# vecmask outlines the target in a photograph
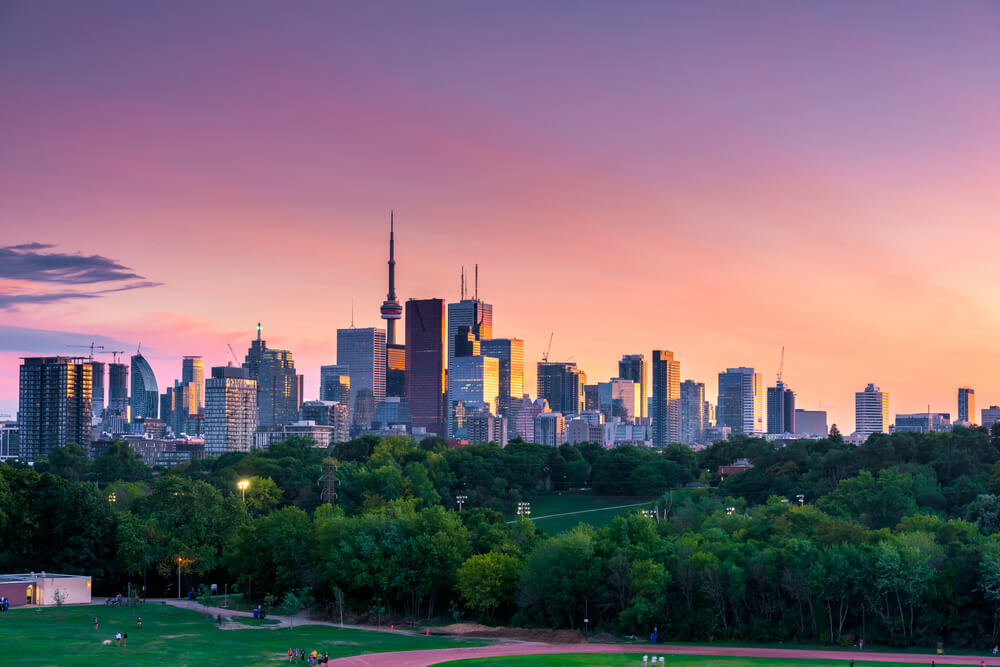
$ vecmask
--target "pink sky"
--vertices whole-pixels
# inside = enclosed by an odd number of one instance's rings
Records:
[[[772,383],[781,346],[786,346],[785,378],[806,409],[824,404],[845,433],[853,428],[853,393],[872,381],[890,393],[890,412],[955,411],[958,385],[976,387],[978,408],[1000,402],[996,344],[1000,325],[990,296],[1000,239],[997,153],[1000,148],[1000,10],[995,3],[579,3],[293,3],[14,3],[0,7],[0,211],[1,245],[48,242],[56,252],[103,255],[162,285],[60,303],[14,306],[0,316],[0,413],[16,410],[18,355],[38,353],[15,327],[104,336],[149,350],[161,390],[180,374],[180,354],[203,354],[207,366],[226,363],[230,342],[242,359],[258,319],[270,344],[293,350],[310,399],[317,394],[318,366],[335,361],[335,329],[349,324],[352,299],[358,326],[380,325],[378,307],[385,295],[388,210],[396,209],[398,296],[458,298],[460,265],[480,264],[480,295],[494,304],[495,335],[525,338],[528,387],[552,331],[554,359],[574,358],[594,382],[615,375],[620,355],[663,348],[675,351],[684,377],[703,381],[714,399],[718,372],[728,366],[753,365]],[[0,266],[0,295],[63,290],[3,274]]]

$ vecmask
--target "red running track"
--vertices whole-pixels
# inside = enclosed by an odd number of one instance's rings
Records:
[[[979,666],[983,660],[986,665],[1000,666],[1000,658],[897,653],[857,652],[705,646],[582,644],[553,644],[525,642],[514,644],[501,644],[477,647],[374,653],[331,660],[329,664],[338,667],[423,667],[453,660],[535,654],[626,653],[643,653],[651,655],[701,655],[770,658],[835,660],[847,665],[853,659],[877,662],[930,664],[932,660],[938,665],[958,665]]]

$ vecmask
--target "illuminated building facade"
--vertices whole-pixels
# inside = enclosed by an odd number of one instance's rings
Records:
[[[975,390],[970,387],[960,387],[958,390],[958,421],[963,422],[967,422],[970,424],[975,424],[976,411],[975,410]]]
[[[481,351],[483,355],[497,358],[499,362],[499,398],[498,413],[509,418],[512,401],[519,401],[523,394],[524,386],[524,340],[515,338],[507,339],[486,339],[481,341]]]
[[[370,327],[368,328],[349,328],[337,330],[337,366],[348,366],[350,381],[350,396],[349,405],[352,423],[363,428],[370,425],[375,406],[385,399],[386,347],[386,330]]]
[[[730,368],[719,374],[719,398],[717,412],[717,426],[730,427],[732,434],[754,435],[763,433],[763,394],[761,374],[748,367]]]
[[[19,454],[22,459],[32,461],[41,456],[51,453],[54,448],[72,444],[88,447],[91,441],[92,397],[92,366],[70,357],[36,357],[23,359],[20,367],[18,424]]]
[[[350,381],[349,368],[345,365],[325,365],[320,367],[320,399],[324,401],[335,401],[341,403],[345,406],[350,406]]]
[[[242,366],[248,370],[248,377],[256,382],[258,394],[258,425],[262,428],[268,428],[297,420],[302,399],[302,377],[296,374],[292,352],[287,350],[268,348],[261,335],[261,326],[258,322],[256,339],[252,341]]]
[[[463,414],[478,410],[484,410],[496,416],[499,399],[499,362],[495,357],[479,356],[455,357],[448,374],[448,404],[453,410],[461,405],[462,412],[451,419],[449,426],[449,438],[463,437],[465,427]]]
[[[619,362],[619,378],[630,380],[637,384],[639,388],[639,396],[636,417],[644,418],[648,417],[648,404],[647,363],[643,354],[635,354],[631,355],[624,355]]]
[[[243,367],[226,366],[212,368],[212,376],[206,380],[204,429],[205,455],[216,456],[235,451],[249,451],[254,443],[254,434],[258,426],[257,383],[249,377],[249,370]]]
[[[657,447],[665,447],[670,444],[680,442],[681,438],[680,366],[679,361],[675,360],[673,352],[664,350],[652,350],[652,357],[652,437],[653,445]]]

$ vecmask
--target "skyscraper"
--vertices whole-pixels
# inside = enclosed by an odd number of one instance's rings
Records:
[[[108,365],[108,402],[107,406],[109,410],[118,412],[124,416],[127,416],[129,399],[128,366],[122,363],[112,363]]]
[[[574,414],[582,411],[584,402],[586,377],[575,363],[540,361],[537,365],[536,388],[537,396],[546,400],[551,410],[565,414]]]
[[[138,352],[131,357],[131,395],[130,399],[131,419],[144,418],[158,418],[159,394],[156,379],[151,366],[142,354]]]
[[[637,416],[643,418],[648,417],[648,397],[647,372],[647,363],[643,354],[623,355],[619,363],[619,371],[618,376],[623,379],[631,380],[639,386],[640,404],[637,412]]]
[[[212,377],[206,380],[204,429],[205,453],[212,456],[218,456],[228,452],[239,451],[249,451],[254,441],[254,434],[258,425],[257,389],[256,382],[249,378],[249,370],[243,367],[226,366],[212,368]]]
[[[293,354],[287,350],[268,348],[261,335],[261,326],[258,322],[256,339],[252,341],[243,365],[248,371],[248,378],[256,382],[258,397],[257,401],[259,413],[258,422],[259,427],[269,427],[297,421],[301,402],[301,377],[295,373]]]
[[[406,371],[405,350],[405,346],[401,344],[387,344],[386,349],[387,368],[386,366],[386,397],[405,397],[405,377]]]
[[[386,330],[371,328],[350,328],[337,330],[337,365],[348,367],[350,376],[350,410],[352,423],[365,426],[364,421],[374,416],[374,408],[385,399],[386,345]],[[363,413],[366,417],[359,422],[355,419],[356,415]],[[358,398],[360,393],[362,397],[360,404]]]
[[[975,424],[975,390],[970,387],[960,387],[958,390],[958,420],[968,422],[971,424]]]
[[[856,419],[855,430],[858,435],[866,437],[874,433],[887,433],[889,424],[889,396],[873,384],[869,383],[863,392],[856,392]]]
[[[394,230],[394,213],[390,211],[390,227],[388,273],[388,291],[386,300],[382,304],[380,311],[382,319],[386,320],[386,343],[390,346],[395,345],[395,322],[402,317],[403,309],[397,299],[395,288]]]
[[[350,406],[350,383],[349,368],[345,365],[325,365],[320,367],[320,401],[337,401],[346,407]]]
[[[673,352],[665,350],[652,350],[652,395],[653,410],[651,415],[652,419],[653,445],[661,448],[673,443],[681,442],[680,366],[679,361],[675,360]]]
[[[681,429],[680,442],[687,445],[700,443],[705,425],[705,384],[690,380],[680,383],[681,421]]]
[[[499,407],[499,414],[510,418],[510,407],[513,401],[520,401],[523,394],[524,354],[524,340],[515,338],[506,339],[486,339],[481,342],[481,351],[483,355],[494,357],[499,360],[499,384],[500,388]]]
[[[795,394],[780,379],[775,386],[767,388],[767,417],[768,427],[767,431],[769,434],[796,433],[795,416]]]
[[[755,372],[754,368],[744,367],[730,368],[719,374],[719,390],[717,416],[717,425],[721,427],[730,427],[733,434],[755,435],[763,433],[763,395],[761,374]]]
[[[18,421],[20,456],[27,461],[33,461],[40,456],[49,454],[56,447],[77,443],[87,448],[91,441],[92,393],[92,365],[68,357],[23,358],[20,368]]]
[[[462,298],[459,302],[448,304],[447,340],[448,350],[448,368],[455,356],[455,337],[462,326],[467,327],[477,340],[482,341],[492,338],[493,310],[492,304],[488,304],[478,299],[477,291],[473,299],[464,298],[464,281]]]
[[[105,388],[104,390],[105,366],[104,362],[89,361],[92,368],[92,409],[94,415],[99,416],[102,414],[105,407]]]
[[[406,377],[406,394],[408,398],[412,425],[442,436],[446,435],[445,424],[445,379],[446,375],[445,308],[443,299],[411,299],[406,302],[406,366],[408,370]]]
[[[182,384],[193,383],[192,390],[192,399],[194,406],[194,414],[199,414],[203,412],[204,404],[204,362],[201,356],[195,356],[189,355],[183,357],[182,366]]]
[[[627,423],[633,423],[640,412],[640,407],[637,403],[640,391],[640,386],[630,379],[613,378],[606,382],[598,382],[598,409],[605,417],[610,422],[616,417]],[[586,400],[586,387],[584,392]]]
[[[464,437],[464,413],[484,410],[496,416],[499,397],[499,361],[494,357],[476,355],[470,356],[456,357],[448,371],[449,437]]]

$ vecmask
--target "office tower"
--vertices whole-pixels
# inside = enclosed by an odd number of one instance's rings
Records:
[[[92,409],[94,415],[99,416],[102,414],[105,407],[105,391],[104,387],[105,369],[105,365],[103,362],[89,361],[92,368]]]
[[[873,384],[869,383],[863,392],[856,392],[856,419],[855,430],[858,435],[866,437],[874,433],[887,433],[889,424],[889,396]]]
[[[202,414],[204,406],[204,363],[202,357],[189,355],[183,357],[182,364],[182,376],[181,380],[182,384],[193,383],[193,393],[192,398],[194,414]]]
[[[828,436],[827,415],[826,411],[817,411],[799,409],[795,409],[795,420],[796,432],[809,436],[822,438]]]
[[[616,417],[627,423],[632,423],[639,413],[641,407],[637,405],[641,388],[630,379],[613,378],[606,382],[598,383],[598,409],[609,422]]]
[[[515,338],[506,339],[486,339],[481,342],[481,353],[486,356],[494,357],[499,360],[499,381],[500,395],[498,412],[502,415],[510,418],[510,407],[513,401],[519,401],[523,394],[524,356],[524,340]]]
[[[454,357],[458,357],[477,356],[482,354],[481,347],[481,342],[471,327],[463,325],[458,327],[454,342]]]
[[[988,431],[992,429],[993,425],[1000,421],[1000,407],[995,405],[982,409],[981,412],[982,417],[981,422],[982,426],[988,430]]]
[[[704,404],[703,428],[715,427],[717,423],[716,414],[716,405],[706,400]]]
[[[719,374],[719,396],[717,412],[717,425],[721,427],[730,427],[733,434],[758,435],[763,433],[763,395],[761,374],[755,372],[752,367],[730,368]]]
[[[653,407],[652,416],[653,445],[661,448],[680,441],[681,435],[680,376],[680,362],[675,360],[673,352],[665,350],[652,350],[652,399]]]
[[[447,325],[448,365],[450,369],[452,359],[456,356],[455,351],[455,337],[462,326],[468,327],[470,331],[477,340],[482,341],[492,338],[493,306],[478,299],[478,289],[473,299],[465,299],[463,279],[462,299],[456,303],[450,303],[447,308],[448,318]]]
[[[484,410],[496,416],[499,399],[499,360],[493,357],[479,355],[475,356],[456,357],[448,373],[449,438],[462,438],[464,433],[464,414],[470,414],[475,411]]]
[[[168,386],[163,394],[160,395],[159,406],[159,411],[160,419],[167,424],[173,429],[174,419],[174,403],[175,399],[174,392],[174,387]]]
[[[18,458],[25,458],[20,454],[19,437],[19,429],[16,422],[0,422],[0,462],[4,462],[9,459]]]
[[[941,431],[950,430],[950,413],[932,413],[927,412],[923,413],[896,414],[892,432],[906,432],[929,433],[935,431]]]
[[[167,391],[172,393],[170,404],[172,411],[170,419],[163,412],[163,406],[161,402],[161,419],[169,424],[176,434],[184,433],[191,434],[200,432],[199,416],[203,414],[203,405],[200,411],[196,402],[198,397],[203,395],[204,389],[192,381],[187,382],[175,381],[174,386]]]
[[[645,418],[648,417],[648,404],[647,363],[643,354],[623,355],[619,363],[619,378],[631,380],[639,385],[639,404],[637,417]]]
[[[958,390],[958,421],[968,422],[971,424],[975,424],[975,390],[970,387],[960,387]]]
[[[680,384],[680,397],[681,427],[680,442],[688,445],[701,443],[705,422],[706,405],[705,396],[705,387],[704,383],[687,380]]]
[[[411,427],[411,419],[408,402],[405,398],[387,396],[385,400],[376,407],[372,423],[372,429],[386,429],[398,431],[402,428],[403,432]]]
[[[19,399],[18,422],[20,457],[31,462],[39,457],[51,453],[54,448],[72,444],[89,447],[91,440],[92,398],[92,366],[70,357],[30,357],[22,359],[19,377]]]
[[[584,388],[586,384],[586,377],[575,363],[541,361],[537,363],[536,392],[539,398],[544,398],[552,411],[569,414],[574,414],[582,411],[584,407]]]
[[[385,396],[386,348],[386,333],[383,329],[370,328],[350,328],[337,330],[337,366],[348,366],[350,381],[350,395],[349,406],[352,423],[364,427],[374,415],[374,406],[383,401]]]
[[[767,388],[767,420],[768,426],[767,430],[768,434],[796,433],[795,414],[795,394],[780,379],[775,386]]]
[[[599,384],[588,384],[584,386],[584,411],[600,411],[600,388]]]
[[[345,365],[323,365],[320,369],[320,400],[341,402],[344,406],[349,406],[350,400],[350,385],[349,368]]]
[[[122,363],[112,363],[108,365],[108,402],[107,406],[110,411],[119,413],[123,416],[127,416],[128,410],[128,366]]]
[[[142,418],[158,418],[159,394],[156,379],[152,369],[148,362],[139,352],[131,357],[131,395],[129,403],[131,411],[131,419]]]
[[[564,416],[558,412],[544,412],[536,416],[534,423],[534,442],[539,444],[559,447],[566,442],[566,428]]]
[[[212,367],[211,377],[206,380],[204,429],[205,453],[211,456],[219,456],[228,452],[241,451],[249,451],[254,442],[254,433],[258,426],[257,386],[255,381],[249,378],[249,369],[235,366]]]
[[[466,439],[471,443],[484,443],[493,442],[501,447],[505,447],[508,441],[508,426],[506,417],[492,414],[484,409],[467,415],[465,419],[466,425]]]
[[[322,400],[318,401],[304,401],[300,409],[300,421],[312,421],[318,425],[334,427],[330,436],[330,442],[344,442],[350,440],[350,425],[348,407],[346,402],[342,403],[331,401]]]
[[[405,346],[400,344],[387,344],[386,349],[387,366],[386,371],[386,396],[400,398],[405,397],[405,373],[406,369],[405,354]]]
[[[547,401],[543,399],[532,400],[529,395],[525,394],[520,401],[515,401],[511,407],[512,414],[511,419],[514,423],[513,431],[515,436],[526,442],[534,442],[534,425],[535,419],[539,414],[550,411]]]
[[[445,428],[446,352],[445,306],[443,299],[409,299],[405,304],[406,314],[405,322],[406,334],[406,394],[409,404],[412,427],[425,429],[429,432],[443,436],[447,433]]]
[[[266,428],[280,425],[297,420],[301,403],[301,378],[296,374],[292,352],[285,350],[268,348],[262,337],[261,324],[257,324],[257,338],[252,341],[243,365],[248,371],[248,378],[255,381],[258,393],[259,427]]]

